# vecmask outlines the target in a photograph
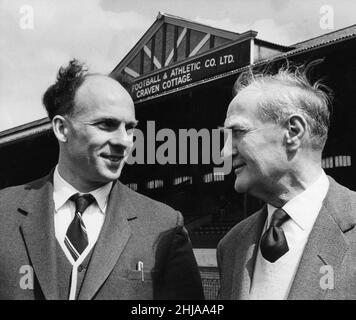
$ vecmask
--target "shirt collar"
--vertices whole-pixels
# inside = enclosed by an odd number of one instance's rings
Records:
[[[318,179],[304,191],[286,203],[282,208],[291,218],[302,230],[307,231],[311,230],[317,217],[322,205],[322,203],[327,193],[329,186],[329,181],[324,171],[323,170]],[[268,227],[273,213],[277,208],[269,204],[267,205],[268,213]]]
[[[68,200],[71,196],[75,194],[80,192],[70,184],[61,177],[58,170],[58,164],[54,171],[53,182],[53,186],[54,190],[53,195],[55,210],[58,211]],[[105,214],[108,199],[112,186],[113,182],[110,182],[105,185],[101,187],[90,192],[96,200],[97,203],[102,213]]]

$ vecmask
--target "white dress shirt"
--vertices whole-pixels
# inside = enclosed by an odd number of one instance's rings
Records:
[[[88,245],[76,261],[73,258],[66,246],[64,242],[67,230],[75,215],[75,206],[74,202],[68,199],[74,194],[81,193],[61,177],[58,170],[58,166],[54,169],[53,184],[54,217],[55,236],[63,251],[72,265],[72,281],[70,291],[70,299],[74,299],[75,297],[77,278],[77,269],[94,246],[99,236],[100,231],[104,222],[108,198],[112,187],[112,182],[109,183],[91,192],[96,201],[87,208],[82,215],[82,219],[86,228],[88,239]]]
[[[252,284],[249,298],[252,300],[281,300],[287,298],[306,244],[310,233],[316,220],[329,187],[329,181],[323,170],[322,173],[316,181],[304,191],[285,204],[282,208],[291,218],[281,226],[285,234],[287,242],[289,247],[289,251],[276,261],[272,263],[264,259],[259,248],[257,254]],[[277,208],[274,207],[268,203],[268,216],[262,234],[268,229],[272,215]]]

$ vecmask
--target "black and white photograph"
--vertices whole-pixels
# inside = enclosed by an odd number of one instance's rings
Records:
[[[127,319],[164,318],[226,317],[229,300],[356,300],[356,2],[352,0],[131,0],[0,0],[0,300],[131,300]]]

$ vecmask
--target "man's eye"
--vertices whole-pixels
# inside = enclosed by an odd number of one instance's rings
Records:
[[[135,127],[135,125],[129,124],[128,123],[125,127],[125,128],[128,133],[132,133],[134,131]]]
[[[97,122],[97,126],[101,129],[107,130],[112,129],[116,128],[115,127],[115,123],[114,123],[111,121],[103,121],[98,123]]]
[[[233,137],[238,138],[243,136],[246,132],[246,130],[240,129],[233,129],[232,131]]]

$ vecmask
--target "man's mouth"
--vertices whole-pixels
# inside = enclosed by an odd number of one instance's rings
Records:
[[[124,155],[119,155],[105,154],[101,154],[99,155],[105,159],[112,161],[110,162],[114,162],[116,163],[121,161],[124,157]]]

